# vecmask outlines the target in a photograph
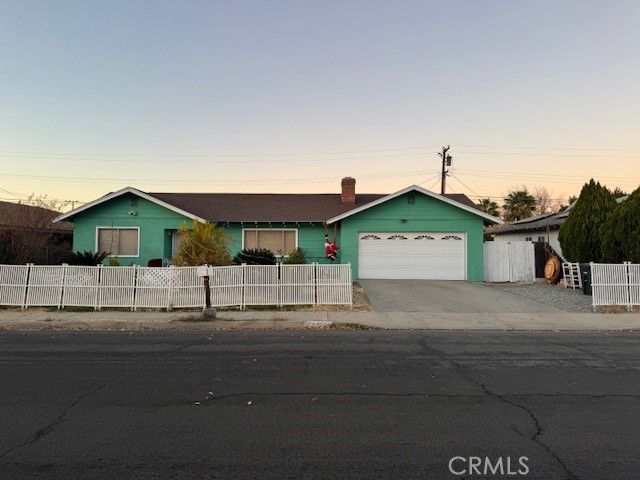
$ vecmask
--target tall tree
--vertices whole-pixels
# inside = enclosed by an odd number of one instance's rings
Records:
[[[609,263],[620,263],[624,261],[629,261],[633,263],[640,263],[640,214],[640,187],[630,195],[628,199],[619,204],[603,224],[600,231],[600,235],[602,247],[602,261]]]
[[[536,200],[528,191],[526,187],[522,187],[522,189],[510,192],[505,199],[505,202],[502,207],[503,211],[503,219],[506,221],[512,221],[521,220],[530,217],[536,209]]]
[[[482,198],[477,205],[481,211],[490,215],[498,217],[499,213],[499,205],[494,201],[489,198]]]
[[[54,200],[49,200],[44,196],[30,195],[27,200],[15,204],[7,202],[0,202],[0,254],[3,258],[3,263],[22,264],[26,263],[45,264],[57,264],[62,262],[64,256],[71,250],[72,225],[65,222],[55,224],[51,221],[60,214],[63,204]]]
[[[563,253],[569,261],[585,263],[593,261],[598,262],[602,260],[601,235],[601,227],[606,221],[617,205],[613,193],[592,178],[589,183],[584,185],[577,201],[566,220],[560,228],[559,239]]]
[[[549,190],[547,187],[539,186],[534,189],[533,196],[536,201],[536,208],[535,213],[538,215],[542,215],[555,212],[559,210],[561,206],[561,202],[556,198],[554,198],[553,190]]]

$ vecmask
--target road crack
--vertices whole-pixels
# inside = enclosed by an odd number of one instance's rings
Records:
[[[23,447],[30,446],[36,443],[46,436],[53,432],[57,427],[66,421],[67,414],[84,399],[90,396],[95,395],[110,384],[127,374],[129,370],[125,371],[108,379],[97,387],[79,396],[71,403],[65,407],[56,419],[48,425],[36,431],[33,437],[10,448],[0,454],[0,459],[1,459]]]
[[[472,377],[469,373],[465,371],[466,367],[450,359],[444,357],[440,352],[425,344],[423,339],[421,343],[423,347],[429,350],[454,367],[458,374],[467,381],[481,388],[486,395],[525,412],[530,417],[534,424],[535,428],[535,432],[533,436],[527,437],[519,431],[515,430],[521,437],[528,438],[540,446],[552,456],[565,472],[567,476],[567,480],[580,480],[578,476],[571,471],[560,457],[547,445],[540,439],[542,432],[542,427],[540,422],[532,410],[520,403],[514,400],[510,400],[508,396],[498,394],[490,390],[486,385]],[[540,396],[538,395],[517,395],[518,398],[525,398],[529,396]],[[585,395],[589,398],[593,395]]]
[[[21,448],[33,445],[51,433],[65,421],[69,412],[81,402],[85,399],[98,393],[106,387],[137,368],[140,365],[150,360],[152,358],[145,358],[137,361],[129,368],[125,371],[111,377],[95,388],[77,397],[73,402],[66,406],[54,421],[42,428],[36,431],[34,435],[29,439],[11,447],[0,454],[0,460]],[[209,340],[213,337],[209,335],[207,337],[177,348],[157,353],[152,357],[162,357],[180,352],[194,346],[201,345]]]

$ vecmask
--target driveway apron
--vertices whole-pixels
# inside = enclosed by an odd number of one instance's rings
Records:
[[[561,312],[557,308],[517,296],[486,284],[461,281],[405,280],[359,280],[375,309],[382,312],[426,312],[449,313],[548,313]]]

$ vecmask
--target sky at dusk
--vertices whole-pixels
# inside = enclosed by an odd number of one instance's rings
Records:
[[[576,194],[592,176],[605,185],[631,191],[640,185],[640,8],[638,0],[497,1],[493,0],[295,1],[291,0],[159,1],[1,0],[0,25],[0,199],[14,202],[33,194],[83,203],[129,185],[150,192],[338,192],[342,176],[356,177],[358,193],[391,193],[414,183],[438,192],[441,146],[450,145],[453,164],[446,191],[499,200],[515,187],[547,187],[557,199]]]

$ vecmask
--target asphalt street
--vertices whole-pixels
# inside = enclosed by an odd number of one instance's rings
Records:
[[[551,479],[637,479],[640,471],[640,363],[638,356],[640,333],[512,332],[320,331],[289,330],[253,332],[48,332],[0,333],[0,478],[68,478],[97,479],[132,478],[379,479],[520,478]]]

